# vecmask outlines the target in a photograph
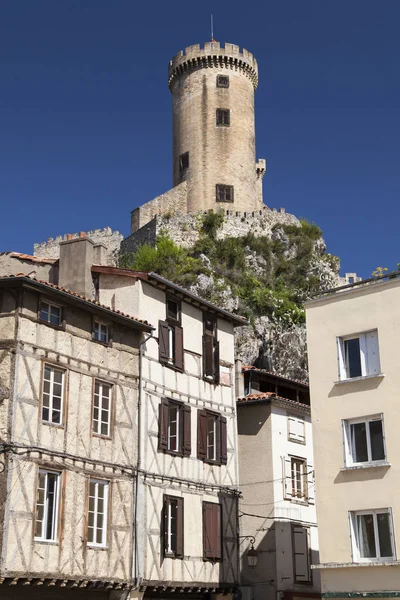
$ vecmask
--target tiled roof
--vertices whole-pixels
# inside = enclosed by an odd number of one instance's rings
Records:
[[[37,284],[50,288],[68,295],[75,298],[78,298],[94,306],[108,311],[113,314],[123,317],[130,320],[135,323],[146,326],[146,329],[154,329],[151,324],[144,320],[138,319],[123,312],[102,304],[70,290],[43,280],[40,280],[21,273],[13,275],[0,275],[0,282],[3,280],[18,279],[25,280],[30,283]]]
[[[302,382],[301,381],[289,378],[274,372],[269,371],[265,369],[261,369],[250,365],[243,365],[242,368],[242,372],[254,371],[254,372],[262,374],[270,375],[272,376],[288,382],[294,383],[308,388],[310,386],[306,383]]]
[[[276,401],[283,404],[305,410],[308,412],[310,411],[310,406],[303,403],[278,396],[273,392],[265,392],[252,394],[237,399],[237,403],[240,404],[253,403],[267,401]]]
[[[17,258],[21,260],[37,263],[48,264],[52,264],[56,263],[59,259],[41,258],[35,256],[23,253],[15,252],[2,252],[0,255],[8,255],[12,258]]]

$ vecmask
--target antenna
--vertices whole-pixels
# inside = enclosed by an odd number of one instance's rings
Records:
[[[213,25],[213,16],[211,13],[211,41],[214,42],[214,38]]]

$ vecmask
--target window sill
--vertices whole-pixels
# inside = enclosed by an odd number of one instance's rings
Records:
[[[386,467],[390,467],[391,463],[384,461],[377,461],[375,462],[345,466],[339,470],[342,472],[352,471],[356,470],[373,468]]]
[[[59,324],[61,325],[54,324],[39,318],[38,321],[41,325],[42,324],[46,325],[54,329],[62,331],[65,331],[65,325],[63,324]]]
[[[174,559],[184,560],[183,559],[183,555],[178,555],[174,553],[170,552],[172,553],[165,552],[164,555],[165,558]]]
[[[111,341],[105,342],[102,341],[94,338],[92,336],[92,342],[97,343],[107,348],[112,347],[112,343]]]
[[[56,540],[50,540],[39,538],[34,538],[34,542],[48,545],[58,546],[58,541]]]
[[[214,466],[222,466],[223,463],[220,462],[207,459],[202,459],[202,462],[209,465]]]
[[[112,436],[111,435],[107,435],[94,432],[92,432],[92,436],[98,438],[105,440],[112,440]]]
[[[54,428],[63,430],[65,428],[64,424],[60,424],[54,423],[48,421],[42,420],[42,424],[47,426],[52,427]]]
[[[184,369],[181,369],[175,366],[175,364],[171,362],[172,363],[165,361],[160,361],[160,364],[170,369],[180,373],[184,373],[185,372]]]
[[[378,374],[361,376],[359,377],[350,378],[342,380],[334,381],[334,385],[339,385],[346,384],[354,382],[358,382],[366,380],[383,378],[385,376],[382,372]]]
[[[88,543],[87,542],[87,547],[92,550],[105,551],[109,550],[108,546],[104,545],[99,545]]]
[[[337,563],[323,563],[319,564],[311,565],[311,569],[318,569],[316,570],[325,569],[330,569],[353,568],[375,567],[390,566],[400,566],[400,560],[392,559],[394,560],[373,560],[366,562],[359,562]]]
[[[306,445],[306,441],[304,440],[300,440],[288,437],[288,441],[292,443],[294,443],[302,445]]]

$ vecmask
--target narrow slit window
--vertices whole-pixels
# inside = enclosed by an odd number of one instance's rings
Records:
[[[60,473],[51,472],[40,470],[39,472],[37,493],[36,508],[35,539],[46,541],[57,541],[58,510],[59,500],[59,491]]]
[[[181,154],[179,158],[179,169],[181,174],[183,174],[189,167],[189,152],[184,152],[186,153]]]
[[[96,546],[105,546],[107,539],[107,519],[108,497],[109,483],[105,481],[100,481],[91,479],[89,483],[88,514],[88,544]]]
[[[50,365],[46,364],[44,367],[43,388],[42,401],[42,420],[47,423],[61,425],[62,423],[63,400],[64,386],[64,380],[65,372]]]

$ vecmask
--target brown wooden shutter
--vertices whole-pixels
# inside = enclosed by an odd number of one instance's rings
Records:
[[[168,545],[168,509],[169,497],[165,495],[164,496],[162,522],[161,528],[162,528],[161,534],[161,538],[163,545],[163,552],[164,556],[167,551]]]
[[[176,498],[177,506],[177,528],[176,557],[183,557],[184,553],[184,502],[183,498]]]
[[[184,456],[190,456],[191,452],[191,408],[187,405],[183,405],[183,444],[182,451]]]
[[[209,335],[203,335],[203,375],[207,377],[214,377],[214,366],[213,362],[214,348],[213,349],[214,343],[214,338]]]
[[[213,534],[212,534],[214,554],[214,559],[222,559],[222,541],[221,537],[222,531],[221,512],[221,508],[222,508],[220,504],[213,504]]]
[[[168,400],[162,398],[159,408],[159,450],[167,450],[168,448]]]
[[[203,505],[203,555],[205,559],[214,560],[219,560],[222,556],[221,531],[221,505],[219,504],[204,502]]]
[[[227,419],[224,417],[220,417],[220,463],[223,464],[227,464]]]
[[[168,344],[169,344],[168,333],[169,328],[166,322],[159,321],[159,362],[168,362],[169,355],[169,351]]]
[[[184,368],[184,358],[183,337],[183,331],[182,327],[175,326],[175,367],[183,372]]]
[[[207,413],[204,411],[198,411],[198,420],[197,443],[197,457],[201,460],[205,460],[206,458],[207,430],[206,432],[207,424]]]
[[[213,366],[213,372],[214,382],[219,385],[220,375],[220,363],[219,342],[215,341],[214,344]]]

